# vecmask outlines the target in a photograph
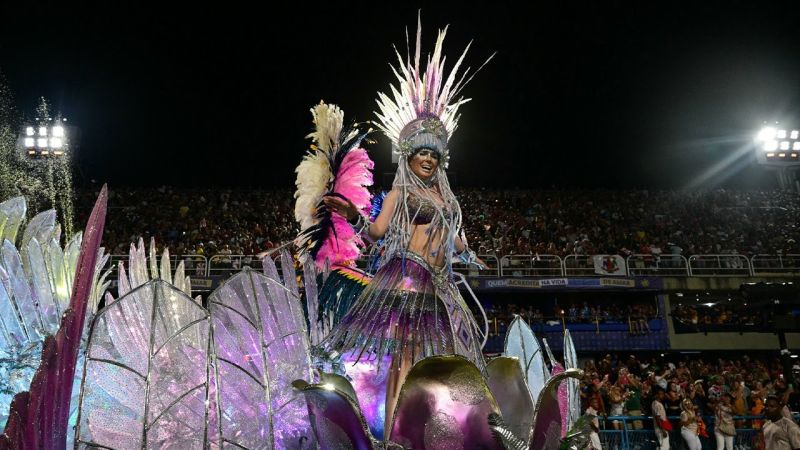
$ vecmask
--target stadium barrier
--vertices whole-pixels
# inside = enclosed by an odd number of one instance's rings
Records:
[[[758,254],[750,258],[751,270],[754,275],[780,274],[783,275],[796,275],[800,274],[800,255],[796,254],[778,255],[772,255]]]
[[[173,274],[180,262],[184,262],[184,270],[185,274],[191,277],[208,277],[209,261],[204,255],[194,255],[169,255],[169,263]],[[111,271],[110,280],[116,280],[119,263],[123,263],[126,271],[130,271],[129,255],[110,255],[109,262]],[[162,255],[156,255],[156,266],[160,271]],[[150,259],[148,256],[148,270],[149,272]]]
[[[715,255],[693,255],[689,257],[689,276],[700,277],[742,276],[751,276],[752,272],[751,268],[750,261],[746,256],[737,254],[717,254]]]
[[[624,259],[620,274],[630,277],[667,277],[774,276],[800,276],[800,254],[774,255],[755,255],[751,258],[738,254],[692,255],[687,258],[681,255],[659,255],[633,254]],[[594,255],[568,255],[563,258],[557,255],[506,255],[484,254],[479,256],[487,265],[486,270],[480,271],[473,267],[468,267],[461,263],[454,263],[454,270],[468,277],[529,277],[536,278],[559,277],[582,277],[613,276],[598,272],[594,265]],[[261,269],[261,262],[256,255],[236,255],[219,254],[209,257],[202,255],[170,255],[170,262],[173,272],[180,261],[184,261],[186,273],[191,276],[227,276],[247,266],[257,270]],[[127,266],[128,255],[111,255],[112,277],[116,279],[116,269],[119,262],[123,262]],[[370,257],[363,257],[355,262],[359,268],[366,269],[371,261]],[[160,265],[160,255],[156,258]]]
[[[627,272],[629,276],[687,276],[689,273],[689,263],[686,257],[679,255],[665,255],[655,256],[651,254],[631,254],[626,260]]]
[[[599,432],[603,450],[648,450],[657,449],[658,446],[653,428],[653,421],[651,416],[610,416],[606,418],[600,418],[601,428]],[[737,433],[734,439],[734,448],[738,450],[755,450],[764,448],[763,437],[760,427],[766,419],[762,416],[734,416],[734,422],[745,425],[736,429]],[[669,416],[673,428],[669,436],[670,449],[677,450],[687,450],[688,446],[681,435],[679,416]],[[717,449],[714,431],[714,416],[703,416],[703,420],[707,428],[708,437],[700,437],[703,450]],[[621,430],[614,429],[612,425],[614,421],[621,423]],[[795,414],[795,419],[800,418],[800,414]],[[753,427],[754,423],[758,427]]]

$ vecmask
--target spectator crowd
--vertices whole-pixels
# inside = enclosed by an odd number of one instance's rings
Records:
[[[640,332],[647,332],[647,321],[656,318],[658,314],[658,309],[655,301],[636,303],[612,303],[604,304],[584,301],[580,303],[571,302],[566,306],[556,304],[551,308],[542,308],[538,306],[496,302],[485,305],[485,311],[490,324],[490,335],[505,336],[505,331],[515,317],[519,316],[532,326],[545,324],[554,325],[583,323],[588,324],[619,323],[632,324],[632,330],[641,328]]]
[[[790,373],[784,373],[784,367],[779,358],[765,359],[755,358],[745,355],[732,359],[703,356],[678,358],[623,356],[608,354],[601,358],[587,360],[583,366],[585,375],[580,385],[583,408],[595,410],[600,419],[597,426],[619,431],[624,425],[619,416],[665,415],[670,424],[662,426],[651,420],[629,420],[627,426],[632,429],[654,428],[657,434],[661,429],[681,430],[688,425],[697,436],[713,440],[716,432],[708,431],[729,418],[734,428],[762,429],[765,422],[762,418],[741,418],[736,416],[764,416],[768,397],[787,407],[781,412],[788,417],[791,411],[800,411],[800,396],[793,388],[800,380],[800,365],[794,364]],[[665,412],[653,411],[656,399]],[[671,442],[671,448],[683,448],[682,442]],[[678,433],[669,439],[682,439]],[[758,448],[757,438],[751,445]],[[723,433],[722,440],[729,437]],[[691,417],[691,423],[685,419]]]
[[[618,254],[681,255],[702,254],[781,254],[800,253],[798,220],[800,207],[796,194],[778,191],[754,192],[720,190],[707,192],[662,191],[610,191],[457,189],[456,194],[463,210],[465,231],[471,246],[481,254],[509,255],[520,254]],[[105,238],[114,254],[125,253],[130,241],[155,237],[158,246],[169,246],[173,254],[256,254],[293,238],[298,230],[293,214],[293,192],[289,190],[180,189],[165,186],[158,188],[112,188],[109,198],[109,212]],[[77,193],[78,224],[87,217],[97,193],[91,188]]]
[[[678,304],[672,312],[672,317],[682,324],[698,328],[703,328],[715,325],[759,326],[769,322],[772,313],[766,310],[748,307],[746,303],[726,301],[718,301],[698,304]]]
[[[253,255],[275,247],[295,237],[298,232],[293,213],[294,203],[291,190],[246,190],[176,189],[168,187],[157,188],[113,189],[109,191],[108,212],[103,241],[111,254],[127,254],[130,243],[134,243],[141,237],[147,242],[153,236],[160,248],[169,247],[171,253],[177,255]],[[81,223],[86,219],[96,196],[95,192],[87,190],[78,193],[77,209]]]

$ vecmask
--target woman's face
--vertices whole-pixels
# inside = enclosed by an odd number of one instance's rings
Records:
[[[439,162],[440,155],[432,149],[424,148],[420,149],[410,157],[409,165],[413,173],[423,181],[427,181],[431,179],[436,172]]]

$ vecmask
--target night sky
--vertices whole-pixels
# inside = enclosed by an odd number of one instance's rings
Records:
[[[459,185],[614,188],[660,188],[769,187],[775,176],[756,165],[751,150],[752,136],[766,119],[792,124],[800,105],[800,3],[686,2],[610,2],[526,7],[497,1],[464,6],[465,2],[380,2],[318,6],[306,2],[262,13],[227,1],[205,10],[196,2],[185,10],[148,9],[144,7],[45,5],[0,8],[0,68],[21,112],[32,118],[37,96],[44,96],[83,132],[77,160],[81,182],[108,182],[112,186],[148,185],[290,187],[294,180],[293,170],[309,143],[303,137],[311,131],[310,107],[321,99],[341,105],[348,119],[374,120],[375,94],[394,80],[387,63],[394,62],[393,43],[405,52],[405,28],[415,32],[417,8],[422,8],[424,48],[432,49],[436,28],[451,24],[445,46],[452,63],[471,38],[474,42],[467,61],[474,67],[495,51],[497,55],[463,92],[474,100],[463,107],[460,128],[451,141],[454,182]],[[380,135],[370,148],[378,175],[392,171],[388,141]]]

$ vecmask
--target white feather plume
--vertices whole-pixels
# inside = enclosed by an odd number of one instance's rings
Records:
[[[331,171],[327,156],[321,151],[308,152],[296,169],[297,176],[296,183],[297,189],[295,193],[295,218],[300,224],[302,229],[306,229],[315,224],[314,215],[318,204],[323,195],[327,192],[331,175]]]
[[[305,137],[311,138],[315,145],[308,151],[295,171],[297,173],[295,199],[295,218],[304,230],[316,223],[314,216],[320,200],[327,191],[333,176],[328,158],[338,150],[339,138],[343,125],[343,112],[338,106],[321,102],[311,109],[315,131]]]
[[[329,154],[336,151],[339,140],[339,136],[341,132],[343,124],[343,112],[338,106],[330,104],[326,104],[321,100],[320,103],[311,109],[315,131],[305,137],[312,139],[319,149]]]

